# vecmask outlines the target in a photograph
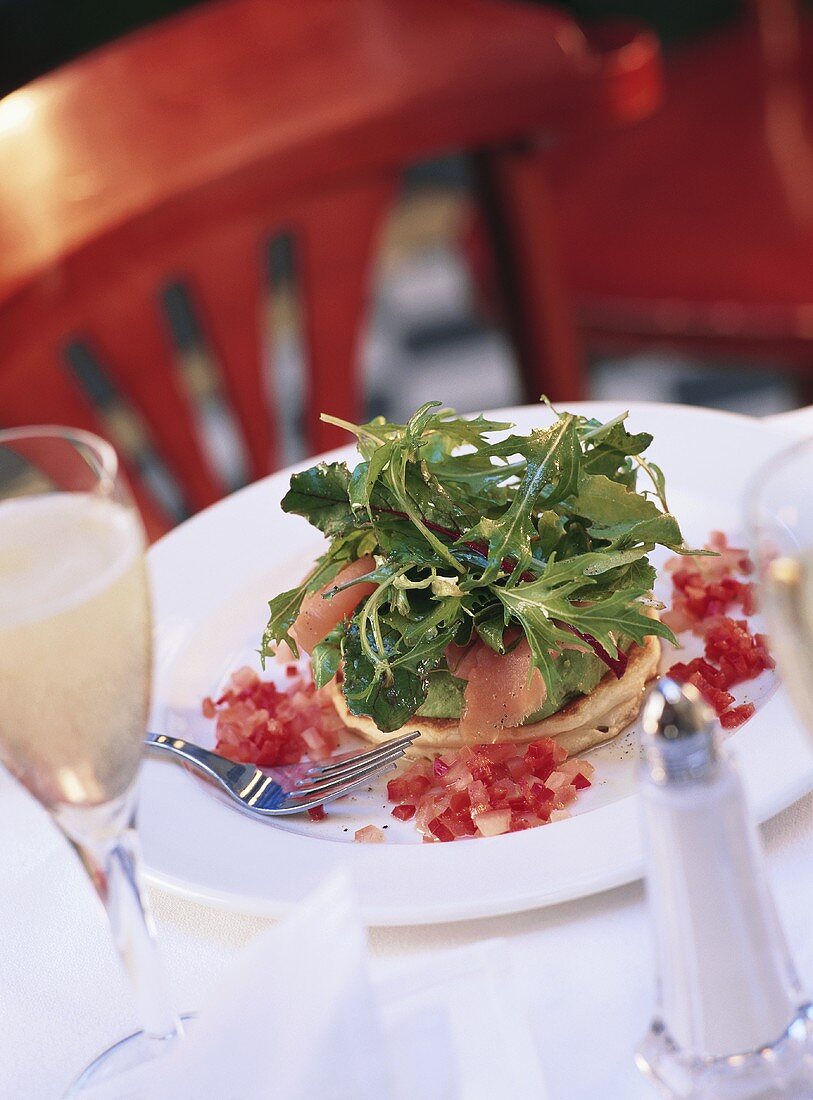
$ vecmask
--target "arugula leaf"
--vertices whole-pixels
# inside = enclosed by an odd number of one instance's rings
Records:
[[[568,612],[568,621],[579,630],[594,637],[612,654],[617,654],[618,650],[616,640],[619,634],[627,635],[640,644],[647,635],[654,635],[664,638],[677,647],[677,640],[669,627],[646,614],[647,605],[640,602],[640,597],[645,594],[636,589],[628,588],[618,590],[600,600],[577,607],[570,605]]]
[[[406,723],[426,699],[428,686],[424,678],[402,665],[387,673],[369,659],[362,645],[362,637],[358,624],[353,620],[344,635],[341,646],[344,674],[342,689],[349,710],[354,715],[371,717],[382,732],[392,732]],[[393,651],[396,645],[390,633],[384,636],[384,643]]]
[[[664,511],[669,512],[669,508],[665,492],[665,475],[659,466],[638,456],[635,460],[637,464],[649,477],[653,484],[656,495]]]
[[[354,526],[354,519],[349,501],[350,472],[344,463],[321,463],[291,477],[290,489],[283,499],[281,505],[283,511],[301,515],[330,538],[345,533]]]
[[[371,455],[369,460],[361,462],[354,470],[350,478],[348,493],[349,500],[351,507],[354,511],[365,509],[371,519],[373,514],[372,508],[374,493],[378,481],[391,456],[396,440],[390,440],[376,448]],[[383,494],[379,494],[378,507],[384,507],[384,499]]]
[[[538,540],[534,548],[534,556],[542,560],[548,559],[554,552],[564,533],[564,520],[553,510],[542,512],[537,521],[537,528]]]
[[[485,435],[510,429],[512,425],[508,422],[491,421],[486,419],[481,415],[471,418],[460,418],[451,410],[446,409],[427,419],[423,427],[425,438],[422,442],[421,457],[428,461],[437,460],[443,461],[455,447],[464,444],[470,444],[481,450],[486,446]]]
[[[356,435],[359,452],[365,460],[369,459],[378,446],[399,435],[403,431],[403,426],[386,422],[383,417],[378,417],[363,425],[358,425],[327,414],[322,413],[319,418],[324,422],[344,429]]]
[[[657,576],[657,570],[649,563],[648,559],[644,558],[632,563],[629,567],[620,572],[620,586],[634,588],[645,593],[650,593],[654,587]]]
[[[555,655],[566,644],[572,644],[573,636],[554,623],[563,622],[596,640],[610,656],[618,656],[618,637],[623,634],[640,643],[645,636],[655,634],[677,644],[671,630],[661,622],[647,615],[647,606],[639,601],[643,594],[637,589],[620,589],[601,599],[575,602],[568,598],[573,594],[572,587],[553,590],[542,580],[516,588],[503,590],[498,594],[509,610],[522,624],[530,644],[534,663],[542,672],[549,689],[555,696],[559,679]]]
[[[419,647],[422,641],[431,645],[440,630],[449,635],[449,641],[453,637],[462,612],[462,599],[458,597],[446,597],[433,600],[431,605],[425,613],[416,615],[413,610],[412,618],[407,622],[402,634],[404,641],[411,647]],[[413,648],[413,660],[415,651]]]
[[[671,549],[677,553],[686,554],[695,553],[685,546],[677,521],[671,514],[658,512],[655,516],[647,519],[626,521],[608,526],[594,525],[589,528],[590,535],[595,539],[608,542],[607,551],[619,550],[640,543],[652,546],[659,544]]]
[[[484,643],[497,653],[504,654],[507,648],[505,644],[504,638],[507,621],[506,609],[502,606],[497,605],[488,609],[475,618],[475,630]]]
[[[343,632],[341,623],[321,642],[316,645],[311,654],[312,673],[315,685],[318,689],[323,687],[333,679],[337,672],[341,659],[340,645]]]
[[[261,646],[259,651],[263,668],[265,667],[265,658],[274,654],[274,643],[285,641],[296,656],[300,655],[295,641],[288,632],[295,621],[308,586],[304,583],[294,588],[279,594],[269,602],[270,617],[262,637]]]
[[[555,657],[566,645],[573,645],[573,635],[552,621],[557,616],[553,613],[557,607],[561,612],[562,600],[555,597],[547,586],[536,590],[534,584],[511,589],[497,588],[493,590],[512,617],[519,621],[530,644],[533,665],[541,671],[549,694],[553,698],[560,698],[561,678]]]
[[[569,512],[590,519],[594,524],[603,525],[615,524],[654,518],[662,514],[653,502],[603,475],[583,474],[580,480],[577,494],[567,506]]]
[[[633,456],[642,454],[653,443],[653,436],[646,432],[630,434],[624,425],[629,413],[626,412],[604,423],[594,419],[590,420],[580,418],[579,432],[582,442],[592,449],[603,448],[607,451],[614,451],[623,456]]]
[[[407,489],[408,456],[404,448],[395,452],[390,461],[388,469],[389,479],[399,505],[441,560],[457,571],[462,572],[461,567],[446,544],[431,530]]]
[[[504,571],[505,559],[510,558],[515,563],[514,570],[522,573],[532,557],[532,541],[537,535],[534,518],[538,500],[543,497],[545,506],[549,508],[570,496],[578,483],[580,451],[573,417],[567,416],[545,431],[532,431],[526,450],[526,468],[510,506],[497,520],[484,518],[457,542],[486,541],[488,548],[487,565],[477,584],[491,584]]]

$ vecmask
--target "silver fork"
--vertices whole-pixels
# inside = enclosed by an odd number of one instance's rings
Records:
[[[263,816],[287,815],[302,812],[345,795],[376,776],[393,768],[420,732],[415,731],[383,743],[371,750],[322,765],[311,766],[288,788],[254,765],[233,762],[216,753],[184,740],[161,734],[148,733],[146,739],[147,747],[193,767],[218,785],[246,811]]]

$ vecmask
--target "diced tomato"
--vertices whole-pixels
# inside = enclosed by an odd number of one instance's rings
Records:
[[[699,673],[694,673],[687,682],[693,684],[718,715],[733,703],[734,697],[728,692],[720,689],[711,684]]]
[[[473,815],[473,821],[482,836],[494,836],[509,832],[511,825],[512,810],[508,809],[494,809]]]
[[[442,822],[440,818],[436,818],[429,822],[428,827],[430,831],[436,839],[442,842],[448,842],[456,839],[455,835],[447,825]]]
[[[388,782],[387,787],[388,799],[393,802],[402,803],[417,802],[429,789],[432,785],[432,780],[426,773],[427,766],[422,764],[414,764],[399,776]]]
[[[325,819],[327,815],[324,806],[320,805],[311,808],[307,811],[310,818],[315,821],[320,821]]]
[[[764,670],[775,667],[765,645],[764,636],[752,637],[745,621],[723,618],[710,625],[706,633],[705,655],[708,661],[716,663],[728,680],[728,687],[754,678]]]
[[[263,681],[254,669],[246,667],[234,671],[220,697],[215,701],[207,697],[203,701],[202,710],[205,717],[216,719],[216,750],[228,758],[269,767],[296,764],[305,757],[315,760],[323,760],[331,756],[338,746],[340,732],[346,728],[338,717],[330,699],[316,688],[295,666],[288,665],[285,670],[287,680],[285,689],[278,688],[272,681]]]
[[[553,807],[554,810],[561,810],[575,801],[578,795],[578,790],[573,784],[568,784],[558,789],[555,795]]]
[[[747,617],[756,611],[755,587],[751,582],[738,579],[733,573],[750,576],[753,566],[745,549],[729,547],[725,534],[716,530],[710,534],[709,548],[716,551],[717,556],[691,559],[676,558],[666,566],[672,574],[674,592],[672,608],[663,616],[663,621],[677,631],[690,629],[704,637],[704,657],[674,664],[667,674],[680,682],[693,684],[717,713],[724,728],[733,730],[754,713],[754,704],[733,705],[734,698],[729,689],[759,676],[761,672],[775,667],[763,634],[751,635],[747,620],[733,618],[725,614],[738,603]]]
[[[531,743],[526,751],[525,758],[532,773],[539,779],[546,780],[554,770],[558,764],[562,763],[567,757],[567,752],[550,738]]]
[[[491,803],[488,791],[483,781],[473,780],[468,791],[472,815],[481,814],[487,812],[491,807]]]
[[[706,633],[705,658],[696,658],[687,664],[678,662],[669,669],[668,675],[680,682],[693,684],[720,716],[734,703],[734,698],[727,689],[754,678],[765,669],[773,667],[773,662],[765,647],[763,637],[759,636],[759,641],[751,635],[745,621],[719,618],[708,626]]]
[[[473,780],[473,774],[463,762],[458,761],[450,768],[444,777],[445,785],[457,791],[466,791]]]
[[[416,826],[427,841],[447,842],[473,836],[495,836],[548,823],[555,813],[566,817],[564,808],[574,802],[579,790],[589,786],[594,767],[586,761],[568,760],[566,751],[551,739],[541,739],[524,747],[511,744],[467,745],[455,752],[447,752],[433,762],[412,764],[388,784],[388,797],[397,804],[393,812],[396,816],[406,800],[405,794],[419,780],[422,785],[414,800],[410,797],[408,808],[414,809]]]
[[[720,532],[712,532],[708,548],[715,550],[717,556],[688,559],[678,556],[666,565],[672,576],[674,591],[671,608],[663,615],[663,621],[676,632],[691,630],[699,634],[704,633],[704,625],[708,619],[726,614],[738,603],[746,615],[753,614],[756,607],[754,589],[750,582],[738,579],[734,574],[750,575],[754,568],[745,549],[729,547],[725,536]]]
[[[437,757],[434,762],[433,767],[433,772],[435,776],[439,778],[446,774],[450,768],[450,764],[445,761],[443,757]]]
[[[687,682],[694,674],[699,673],[709,684],[717,688],[724,689],[726,685],[725,678],[721,671],[702,658],[695,658],[687,664],[679,662],[670,668],[668,675],[679,682]]]
[[[735,729],[741,725],[755,713],[755,707],[753,703],[749,703],[734,707],[724,713],[720,717],[720,721],[722,726],[727,729]]]
[[[401,821],[406,821],[415,816],[416,808],[414,805],[406,804],[396,805],[392,812],[392,816]]]
[[[374,825],[370,824],[355,831],[354,838],[355,842],[368,843],[383,843],[385,840],[385,835],[381,829]]]
[[[540,818],[543,819],[548,815],[551,808],[551,804],[555,802],[556,796],[555,790],[538,782],[532,784],[529,792],[527,801]]]
[[[504,764],[516,755],[517,751],[516,745],[509,743],[496,743],[494,744],[484,744],[475,747],[478,754],[486,758],[495,764]]]

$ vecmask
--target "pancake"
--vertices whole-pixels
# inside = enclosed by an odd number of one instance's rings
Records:
[[[641,646],[633,645],[629,651],[626,670],[619,679],[610,670],[589,694],[574,698],[555,713],[535,723],[503,728],[487,739],[492,743],[510,742],[523,744],[549,736],[568,751],[568,755],[578,755],[599,744],[614,738],[636,718],[641,708],[647,683],[656,675],[660,656],[660,643],[657,637],[649,635]],[[370,718],[355,716],[350,713],[338,682],[335,678],[326,688],[341,719],[368,741],[379,743],[415,730],[420,730],[420,738],[413,743],[411,755],[457,748],[472,742],[461,738],[458,719],[415,716],[399,730],[383,734]]]

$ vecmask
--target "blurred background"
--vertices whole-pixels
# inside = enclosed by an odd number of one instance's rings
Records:
[[[583,397],[687,402],[763,415],[811,401],[813,168],[809,114],[812,85],[807,8],[781,0],[540,4],[515,0],[223,0],[205,5],[168,0],[0,0],[0,288],[0,422],[80,418],[113,437],[132,465],[155,533],[252,477],[339,440],[316,424],[317,405],[345,415],[400,418],[433,397],[465,411],[519,403],[546,391],[559,401]],[[235,251],[225,245],[224,219],[234,240],[253,231],[259,282],[243,281]],[[146,283],[165,349],[142,330]],[[237,299],[257,293],[249,311]],[[245,350],[249,334],[262,354]]]

